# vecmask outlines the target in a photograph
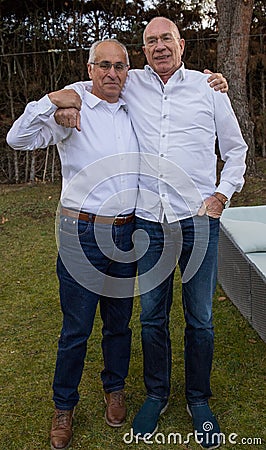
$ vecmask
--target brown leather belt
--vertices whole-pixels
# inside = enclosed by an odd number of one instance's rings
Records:
[[[68,217],[74,218],[78,220],[82,220],[88,222],[92,222],[104,224],[122,225],[125,224],[132,222],[135,216],[133,212],[132,214],[125,216],[119,216],[115,217],[103,216],[95,215],[91,213],[81,212],[76,211],[63,207],[61,207],[61,214]]]

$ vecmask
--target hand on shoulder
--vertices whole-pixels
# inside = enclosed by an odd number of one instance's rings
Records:
[[[205,69],[204,72],[206,74],[210,74],[210,76],[207,80],[210,85],[211,88],[214,88],[214,90],[219,91],[219,90],[223,93],[227,93],[228,91],[228,84],[226,78],[220,73],[214,73],[207,69]]]

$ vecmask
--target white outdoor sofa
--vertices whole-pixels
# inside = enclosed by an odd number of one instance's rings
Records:
[[[231,207],[223,211],[221,219],[221,226],[219,243],[218,266],[218,280],[226,294],[261,337],[266,343],[266,205],[260,206],[236,207]]]

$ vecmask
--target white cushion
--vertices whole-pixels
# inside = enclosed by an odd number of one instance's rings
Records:
[[[256,266],[264,275],[266,278],[266,253],[261,252],[259,253],[255,253],[247,254],[247,256]]]
[[[233,239],[243,251],[245,253],[262,252],[266,252],[266,223],[252,221],[240,220],[234,220],[227,218],[223,217],[221,221],[223,225],[229,233]]]
[[[257,206],[253,206],[231,207],[224,210],[222,214],[221,220],[223,220],[223,218],[235,220],[248,221],[254,221],[259,222],[266,223],[266,205],[261,205]]]

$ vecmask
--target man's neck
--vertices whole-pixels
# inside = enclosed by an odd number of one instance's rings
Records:
[[[174,74],[175,73],[181,68],[182,64],[182,62],[179,67],[174,70],[170,73],[159,75],[158,73],[158,75],[162,81],[164,85],[165,84],[168,82],[168,81]]]
[[[173,74],[173,73],[169,75],[164,75],[160,76],[161,79],[164,84],[166,84]]]

